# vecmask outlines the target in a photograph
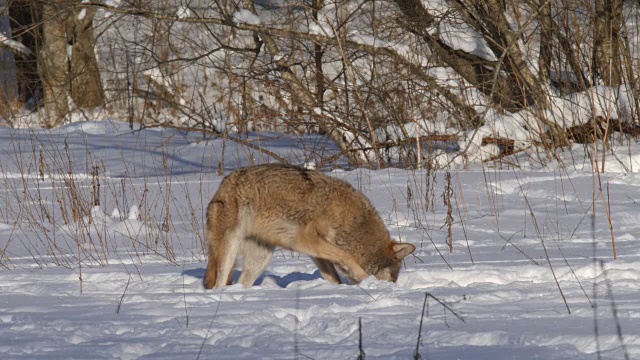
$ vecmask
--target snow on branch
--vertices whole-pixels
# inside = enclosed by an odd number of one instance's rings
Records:
[[[234,22],[239,24],[241,23],[253,25],[260,25],[261,23],[260,18],[249,10],[245,9],[243,9],[239,11],[234,13],[233,18]]]
[[[22,56],[26,57],[31,55],[32,53],[30,49],[21,43],[12,39],[8,38],[5,34],[0,34],[0,46],[1,46],[10,50],[16,54]]]

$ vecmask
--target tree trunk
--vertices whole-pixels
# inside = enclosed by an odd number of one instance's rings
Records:
[[[11,116],[11,103],[16,99],[17,94],[16,68],[14,55],[7,47],[0,47],[0,118],[6,119],[11,124],[10,120]],[[12,29],[8,17],[8,13],[3,0],[0,0],[0,28],[0,34],[2,34],[8,38],[12,38]]]
[[[42,7],[41,3],[34,0],[14,0],[9,3],[9,15],[11,24],[13,39],[21,43],[34,54],[39,54],[42,37],[41,26],[33,26],[41,23],[41,17]],[[26,104],[33,111],[42,97],[43,86],[38,71],[38,62],[37,57],[32,55],[27,57],[16,57],[16,75],[18,86],[17,100],[22,104]]]
[[[104,92],[100,77],[100,73],[97,60],[95,54],[95,40],[93,26],[93,21],[96,9],[84,9],[85,11],[75,11],[72,18],[67,21],[67,38],[72,42],[72,50],[70,62],[71,75],[71,97],[74,103],[78,108],[87,109],[92,109],[104,104]]]
[[[606,86],[616,86],[621,84],[622,80],[620,55],[619,44],[623,16],[622,13],[622,0],[595,0],[594,37],[594,47],[593,62],[594,78],[601,78]]]
[[[70,101],[78,108],[85,109],[92,109],[104,103],[104,94],[97,60],[94,52],[95,44],[93,28],[94,9],[73,10],[68,3],[63,0],[54,0],[50,2],[43,3],[42,29],[43,33],[43,41],[42,48],[39,54],[39,68],[44,90],[44,102],[46,118],[43,125],[47,127],[53,127],[61,125],[72,108]]]
[[[316,102],[319,107],[323,107],[324,101],[324,95],[325,87],[324,83],[323,60],[324,50],[323,52],[322,44],[318,42],[315,42],[314,45],[315,74],[316,86]],[[313,5],[312,12],[313,18],[317,23],[319,20],[319,16],[318,12],[324,7],[324,0],[313,0]]]
[[[496,77],[495,70],[496,62],[487,60],[475,55],[451,48],[437,37],[429,33],[429,29],[437,19],[427,11],[419,0],[395,0],[403,15],[401,25],[411,32],[422,38],[429,46],[438,60],[450,67],[464,79],[478,88],[482,93],[491,98],[493,103],[507,109],[516,110],[522,108],[523,104],[511,93],[509,82],[507,78],[499,73]]]
[[[507,74],[507,83],[517,103],[525,107],[534,105],[544,110],[547,106],[547,97],[538,79],[530,70],[526,63],[524,54],[518,43],[521,34],[517,31],[512,30],[505,13],[505,0],[490,0],[479,2],[472,0],[459,0],[455,3],[464,20],[482,36],[493,53],[500,61],[499,68],[504,70]]]
[[[406,21],[403,25],[410,31],[420,36],[429,46],[442,62],[453,69],[467,81],[478,88],[482,93],[491,98],[493,103],[509,111],[517,111],[534,104],[541,108],[545,108],[547,103],[543,90],[537,78],[527,67],[521,50],[518,45],[519,34],[511,29],[504,12],[504,2],[497,0],[479,2],[471,0],[458,0],[452,2],[466,23],[483,36],[489,48],[500,62],[493,61],[459,50],[453,49],[437,36],[428,32],[435,19],[419,0],[395,0],[396,3],[402,12]]]
[[[538,19],[540,26],[540,42],[539,65],[539,75],[540,81],[544,83],[548,82],[550,78],[552,53],[553,23],[551,11],[551,6],[550,2],[542,2],[539,12]]]
[[[67,51],[66,24],[70,14],[65,8],[61,0],[43,3],[43,45],[39,55],[39,66],[44,92],[44,97],[45,117],[43,126],[48,127],[53,127],[61,125],[64,121],[65,117],[69,112],[68,83],[69,76],[67,56]]]

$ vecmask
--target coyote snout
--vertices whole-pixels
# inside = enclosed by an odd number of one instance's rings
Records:
[[[207,215],[206,236],[208,244],[208,264],[204,281],[205,288],[218,288],[231,283],[231,274],[238,254],[243,258],[242,272],[239,281],[244,287],[250,287],[271,261],[273,251],[277,246],[309,255],[317,266],[322,276],[329,282],[340,284],[339,272],[355,284],[372,274],[382,280],[397,281],[402,259],[414,251],[415,245],[394,242],[379,215],[364,195],[358,192],[347,182],[325,175],[317,171],[292,166],[271,164],[249,167],[234,171],[225,178],[208,206]]]

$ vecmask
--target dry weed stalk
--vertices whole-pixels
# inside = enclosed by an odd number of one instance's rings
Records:
[[[447,169],[445,173],[445,182],[446,180],[443,196],[444,207],[445,205],[447,210],[447,215],[445,219],[445,224],[447,227],[447,241],[449,245],[449,250],[451,254],[453,251],[453,246],[452,227],[454,220],[452,213],[452,207],[451,198],[454,193],[453,188],[451,182],[451,172]]]

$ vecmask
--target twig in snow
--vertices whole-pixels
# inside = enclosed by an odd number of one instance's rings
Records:
[[[624,342],[620,320],[618,316],[617,304],[615,302],[612,289],[611,284],[606,277],[606,273],[604,270],[603,262],[601,260],[599,263],[604,276],[605,283],[607,287],[607,290],[611,305],[612,313],[613,318],[616,325],[616,331],[618,338],[620,342],[624,357],[625,360],[629,360],[630,359]]]
[[[592,291],[594,319],[594,333],[596,349],[597,359],[601,360],[601,353],[599,339],[598,315],[597,292],[597,282],[595,278],[596,273],[597,269],[597,254],[595,232],[595,214],[592,214],[591,219],[591,229],[592,241],[593,257],[592,255],[593,263],[593,273],[594,277]]]
[[[424,314],[427,302],[428,296],[428,292],[425,292],[425,295],[423,304],[422,313],[420,321],[418,337],[415,351],[414,352],[414,360],[418,360],[422,358],[421,357],[419,351],[420,344],[421,340],[422,324],[423,324]]]
[[[362,328],[361,317],[359,317],[358,325],[359,337],[359,354],[357,359],[360,360],[365,360],[365,353],[363,349],[362,334]]]
[[[448,311],[461,321],[461,322],[466,323],[466,322],[462,316],[454,311],[448,304],[434,296],[428,292],[425,292],[425,298],[423,303],[422,314],[420,321],[420,324],[418,338],[416,348],[414,352],[414,360],[422,359],[419,352],[419,348],[421,341],[421,337],[422,327],[424,316],[425,310],[427,307],[427,299],[432,298],[442,306],[443,306],[445,313]]]
[[[121,307],[121,306],[123,303],[126,292],[130,283],[131,277],[130,275],[122,295],[119,302],[116,310],[116,314],[119,314]]]
[[[551,262],[544,240],[543,235],[540,231],[535,215],[526,195],[523,190],[522,194],[529,211],[531,217],[533,222],[534,228],[541,242],[545,255],[545,257],[550,268],[553,277],[562,298],[566,308],[570,315],[571,313],[568,303],[560,285]],[[521,189],[523,188],[518,177],[514,169],[514,174],[519,185]]]
[[[186,294],[184,276],[184,265],[183,267],[182,283],[183,293],[183,298],[184,306],[186,321],[186,328],[190,327],[189,326],[189,313],[187,305]]]
[[[217,302],[216,311],[215,309],[214,315],[211,321],[210,322],[207,332],[204,338],[198,353],[196,360],[199,360],[200,357],[205,344],[208,337],[213,323],[217,315],[220,303],[220,301]]]

